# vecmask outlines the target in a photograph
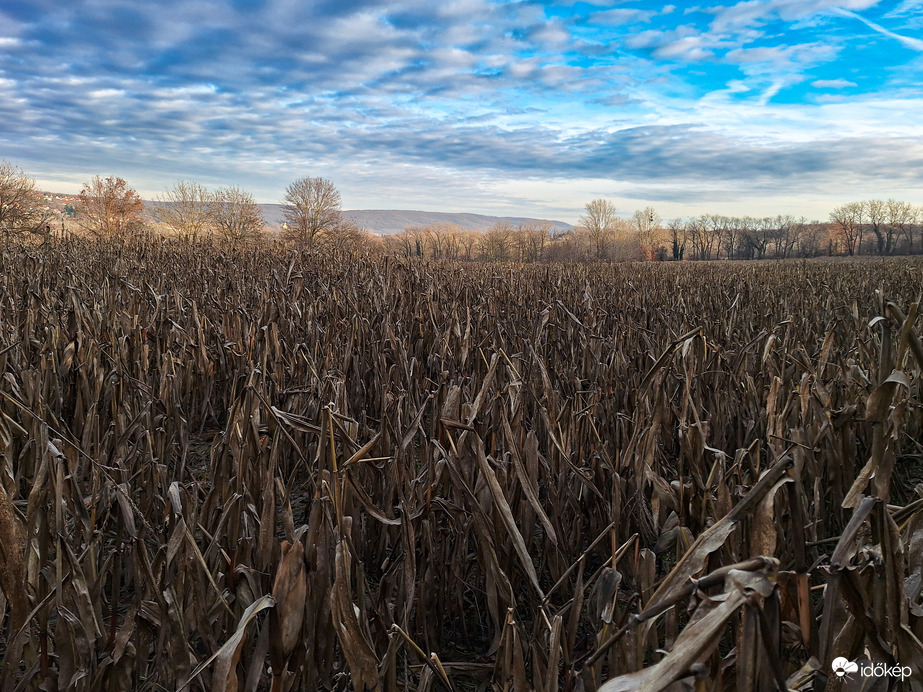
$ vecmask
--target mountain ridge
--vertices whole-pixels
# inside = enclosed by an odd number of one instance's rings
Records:
[[[400,209],[362,209],[358,210],[344,210],[342,213],[362,228],[380,235],[388,235],[402,232],[408,227],[432,226],[444,223],[453,224],[466,229],[484,232],[499,222],[507,222],[515,227],[521,224],[538,226],[549,224],[553,233],[573,230],[573,225],[558,220],[516,216],[497,216],[464,212],[441,212]],[[260,207],[268,226],[278,228],[283,222],[282,204],[260,203]],[[74,204],[77,200],[77,195],[46,191],[41,192],[50,207],[61,211],[66,204]],[[149,214],[161,203],[153,200],[142,200]]]
[[[418,226],[430,226],[442,223],[451,223],[470,230],[485,231],[499,222],[506,222],[516,226],[520,224],[533,224],[537,225],[550,224],[553,230],[566,231],[573,229],[572,225],[558,220],[513,216],[496,216],[463,212],[439,212],[415,210],[384,210],[367,209],[363,210],[344,210],[342,213],[362,228],[380,235],[388,235],[403,232],[407,227]],[[261,204],[267,224],[279,226],[283,222],[282,206],[277,204]]]

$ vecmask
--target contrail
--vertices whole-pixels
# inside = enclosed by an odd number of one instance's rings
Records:
[[[923,40],[898,34],[888,30],[880,25],[869,20],[856,13],[842,9],[836,10],[842,15],[854,18],[862,22],[875,31],[890,38],[897,40],[907,47],[917,51],[923,52]]]

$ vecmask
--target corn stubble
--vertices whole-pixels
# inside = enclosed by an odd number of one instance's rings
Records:
[[[728,265],[508,266],[421,263],[158,243],[133,246],[65,242],[41,247],[9,245],[0,252],[0,690],[602,690],[849,689],[829,668],[834,656],[911,666],[915,677],[899,689],[918,689],[923,677],[923,504],[920,390],[922,352],[915,325],[922,264],[919,260]]]

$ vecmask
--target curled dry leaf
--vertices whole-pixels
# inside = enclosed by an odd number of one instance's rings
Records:
[[[269,655],[274,677],[284,675],[285,666],[296,645],[303,637],[303,625],[307,587],[303,545],[299,540],[292,544],[287,541],[282,541],[282,558],[273,584],[272,595],[276,605],[269,613]]]

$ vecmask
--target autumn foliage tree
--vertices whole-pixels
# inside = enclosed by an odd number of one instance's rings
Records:
[[[0,161],[0,231],[7,237],[27,232],[40,233],[46,228],[49,214],[43,209],[40,193],[36,191],[34,181],[20,169],[5,161]]]
[[[125,180],[119,177],[108,177],[104,179],[95,175],[92,180],[84,185],[79,196],[77,220],[80,226],[91,235],[101,238],[124,239],[138,232],[142,226],[142,214],[144,207],[142,200],[136,191],[129,187]]]

